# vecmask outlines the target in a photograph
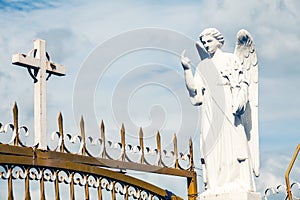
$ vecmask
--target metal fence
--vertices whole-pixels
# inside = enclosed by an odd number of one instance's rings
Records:
[[[59,190],[64,185],[68,187],[69,197],[72,200],[76,198],[75,187],[84,187],[85,199],[90,199],[90,191],[96,192],[97,199],[178,199],[183,199],[166,190],[149,183],[123,173],[123,170],[132,170],[163,175],[170,175],[174,176],[185,177],[187,181],[188,199],[196,199],[197,195],[197,175],[194,169],[192,140],[189,141],[189,154],[179,153],[177,147],[177,139],[175,133],[173,139],[173,150],[169,151],[161,149],[161,139],[159,131],[156,135],[156,148],[147,147],[144,143],[142,127],[139,132],[139,145],[126,144],[125,139],[125,127],[123,124],[120,130],[120,135],[121,141],[116,143],[106,140],[105,133],[105,128],[103,120],[100,125],[99,138],[86,137],[83,116],[80,120],[80,135],[64,134],[62,113],[59,113],[58,120],[58,130],[51,135],[52,139],[58,136],[58,143],[54,149],[50,149],[49,145],[47,150],[38,149],[38,143],[34,146],[26,146],[19,135],[23,134],[29,136],[28,128],[24,126],[19,126],[17,104],[15,103],[13,107],[13,123],[5,124],[0,123],[0,134],[11,134],[9,142],[4,142],[0,140],[0,180],[7,183],[7,199],[12,200],[17,192],[14,188],[14,182],[19,181],[23,181],[25,186],[24,193],[24,199],[31,199],[32,194],[30,189],[31,181],[39,184],[39,196],[41,200],[45,199],[46,182],[54,183],[54,193],[55,199],[60,199],[65,190]],[[97,156],[93,155],[86,144],[87,139],[93,144],[98,144],[99,153]],[[66,146],[66,140],[73,143],[80,141],[79,149],[74,153]],[[112,156],[109,151],[111,148],[119,149],[120,154],[117,156]],[[166,157],[171,158],[172,162],[167,165],[164,160]],[[154,162],[147,159],[150,154],[156,157]],[[182,161],[188,162],[188,166],[184,168],[180,163]],[[131,154],[137,155],[138,159],[131,159]]]

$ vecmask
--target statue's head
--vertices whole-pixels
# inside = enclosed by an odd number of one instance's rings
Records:
[[[224,43],[224,38],[220,31],[215,28],[207,28],[200,34],[199,38],[205,48],[210,55],[213,55],[217,49],[222,47]]]

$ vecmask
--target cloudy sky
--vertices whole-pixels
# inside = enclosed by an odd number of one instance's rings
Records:
[[[8,123],[11,119],[11,108],[15,100],[19,104],[20,122],[33,130],[33,82],[25,69],[11,65],[11,55],[15,53],[26,53],[33,48],[33,40],[39,38],[46,40],[47,48],[52,60],[67,67],[67,77],[51,77],[48,83],[47,100],[48,132],[56,131],[56,118],[59,111],[63,112],[66,132],[77,134],[79,117],[83,113],[88,131],[93,136],[97,136],[98,124],[102,118],[105,123],[110,139],[118,141],[118,129],[124,121],[129,136],[128,141],[135,142],[139,126],[144,127],[147,140],[150,146],[154,144],[154,137],[157,130],[161,131],[163,147],[168,148],[174,131],[179,135],[181,151],[186,151],[189,137],[193,138],[196,149],[199,145],[199,108],[192,107],[185,90],[179,56],[182,50],[186,49],[194,64],[198,63],[193,43],[204,28],[217,27],[225,37],[224,51],[233,52],[235,37],[238,30],[245,28],[252,34],[256,45],[259,62],[259,118],[261,165],[261,175],[256,181],[259,192],[269,187],[284,183],[284,174],[294,150],[300,141],[299,132],[300,110],[298,106],[300,102],[300,57],[300,17],[298,11],[300,7],[299,0],[258,0],[242,2],[236,0],[186,1],[166,1],[162,0],[146,1],[76,1],[40,1],[2,0],[0,4],[0,69],[1,123]],[[199,179],[199,191],[203,189],[200,176]],[[178,192],[184,196],[184,191],[174,187]],[[166,188],[170,185],[166,183],[162,187]]]

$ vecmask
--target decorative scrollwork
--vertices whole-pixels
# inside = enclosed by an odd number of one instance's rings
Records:
[[[137,145],[134,146],[130,144],[129,144],[127,145],[126,146],[126,160],[129,162],[140,163],[141,161],[142,154],[141,147]]]
[[[56,178],[59,182],[60,183],[62,183],[69,184],[71,179],[70,174],[70,172],[68,171],[64,171],[56,170],[56,174],[55,172]]]
[[[103,150],[104,150],[103,141],[101,138],[95,138],[95,139],[92,137],[88,137],[88,142],[86,148],[86,152],[88,156],[95,157],[101,157]],[[98,149],[98,152],[95,153],[90,150],[89,151],[89,147],[91,147],[91,149]]]
[[[26,167],[22,166],[14,166],[12,169],[12,178],[15,179],[25,179],[28,173],[28,169]]]
[[[77,142],[78,140],[79,144],[79,149],[75,150],[71,149],[71,148],[76,148],[78,145],[77,143],[76,147],[74,145],[71,147],[67,146],[69,145],[64,144],[65,146],[65,151],[68,153],[73,153],[80,154],[83,147],[82,140],[81,136],[77,134],[73,136],[71,134],[68,133],[67,132],[66,137],[68,140],[68,142],[72,144],[76,144],[76,140]]]
[[[287,189],[286,185],[281,185],[281,184],[275,187],[270,187],[265,190],[264,195],[264,200],[269,200],[271,198],[272,200],[273,196],[275,199],[288,199],[287,193]],[[297,192],[298,194],[300,189],[300,184],[296,182],[295,182],[291,184],[291,190],[293,198],[294,199],[298,199],[300,198],[296,196]]]
[[[141,199],[144,200],[152,199],[151,198],[151,194],[147,191],[142,191],[140,195],[141,195]]]
[[[191,164],[191,158],[190,154],[188,154],[180,153],[179,161],[179,165],[181,169],[183,169],[187,170],[191,168],[192,167]],[[182,167],[185,166],[187,167]]]
[[[43,174],[43,170],[41,170],[37,168],[32,167],[30,168],[29,169],[29,176],[30,180],[40,180],[42,178]]]
[[[76,172],[75,174],[74,172],[74,176],[73,180],[75,185],[85,186],[83,185],[85,185],[87,181],[85,176],[84,175],[84,174]]]
[[[5,180],[9,178],[11,175],[12,177],[12,166],[8,165],[3,165],[5,166],[0,166],[0,179],[4,179]]]
[[[122,125],[121,132],[121,142],[115,142],[105,139],[105,135],[104,124],[102,120],[100,128],[101,132],[100,137],[94,138],[90,136],[85,141],[85,134],[83,117],[81,117],[80,122],[80,128],[81,132],[80,134],[72,135],[68,133],[64,135],[62,127],[62,117],[59,113],[59,127],[60,131],[56,131],[52,133],[51,138],[53,141],[55,138],[59,138],[57,144],[53,151],[57,151],[59,149],[66,152],[75,154],[84,155],[97,158],[104,158],[112,160],[135,163],[143,164],[162,167],[174,168],[184,170],[193,170],[193,165],[191,157],[191,152],[188,154],[181,153],[177,151],[177,141],[175,133],[173,142],[174,144],[174,150],[162,150],[161,147],[160,137],[160,133],[158,132],[156,137],[157,147],[153,148],[149,147],[144,147],[143,136],[142,128],[140,131],[140,145],[125,144],[125,130],[124,125]],[[66,136],[66,140],[64,140],[64,136]]]
[[[128,195],[133,198],[136,199],[138,199],[140,196],[140,190],[137,188],[130,186],[128,188]]]
[[[112,141],[108,141],[108,146],[106,148],[106,154],[109,159],[114,160],[121,160],[123,152],[122,151],[122,144],[118,142],[114,143]]]
[[[125,129],[123,124],[121,128],[121,142],[105,141],[105,133],[103,120],[100,127],[101,135],[97,138],[89,137],[85,141],[85,134],[83,116],[80,120],[80,134],[72,135],[68,133],[64,134],[63,131],[62,121],[63,121],[61,113],[60,113],[58,118],[59,130],[52,133],[51,136],[51,141],[58,140],[52,150],[48,145],[48,150],[57,151],[82,155],[98,158],[106,158],[112,160],[144,164],[149,165],[187,170],[192,170],[193,164],[191,163],[190,154],[185,154],[177,152],[177,141],[175,133],[174,136],[174,150],[161,150],[160,133],[158,132],[156,137],[157,147],[153,148],[148,147],[144,147],[143,136],[143,132],[140,128],[140,145],[125,144]],[[14,123],[9,123],[4,125],[0,122],[0,133],[11,133],[9,140],[5,142],[0,139],[0,143],[19,145],[23,147],[31,147],[35,145],[29,146],[26,142],[22,141],[21,134],[27,137],[30,135],[27,126],[18,126],[18,109],[15,103],[13,109],[14,119]]]
[[[113,188],[113,184],[112,180],[111,180],[104,178],[101,180],[101,185],[102,189],[104,189],[108,191],[112,191]]]
[[[116,182],[114,186],[115,192],[121,195],[125,195],[127,191],[126,192],[126,188],[125,184],[118,182]]]
[[[300,183],[296,182],[295,182],[291,184],[291,189],[292,195],[294,199],[299,200],[300,198],[299,199],[300,187]]]
[[[28,138],[30,134],[29,129],[25,126],[20,126],[18,129],[19,142],[20,146],[25,147],[31,147],[36,146],[36,144],[28,145],[27,146],[25,141],[24,140],[23,142],[20,136],[22,135],[22,132],[26,138],[27,137]]]
[[[51,141],[54,141],[57,136],[58,140],[56,147],[53,149],[50,148],[48,144],[48,150],[54,151],[58,151],[56,150],[60,149],[61,146],[65,144],[61,143],[63,142],[63,139],[60,133],[61,132],[54,131],[56,132],[52,132],[51,137]]]
[[[25,145],[26,142],[20,140],[20,136],[23,132],[26,138],[27,137],[29,136],[29,132],[27,127],[25,126],[19,126],[18,117],[18,108],[16,103],[14,103],[13,110],[13,123],[2,124],[0,121],[0,133],[7,133],[2,135],[3,136],[5,136],[0,139],[0,144],[8,144],[17,146],[19,145],[25,147],[25,146],[30,147],[27,145]],[[7,138],[9,138],[10,137],[9,141]],[[10,136],[9,134],[10,132]]]
[[[0,165],[0,179],[8,180],[10,176],[14,179],[19,179],[24,180],[27,176],[30,181],[39,181],[43,178],[44,181],[53,182],[57,181],[61,184],[71,184],[72,180],[75,185],[84,186],[87,184],[89,188],[100,188],[110,192],[114,191],[118,195],[131,197],[134,199],[144,199],[142,200],[152,199],[156,196],[150,192],[125,183],[107,178],[97,176],[93,174],[87,174],[79,172],[73,172],[65,170],[53,169],[41,167],[37,167],[6,165]]]
[[[145,158],[145,163],[148,165],[157,165],[159,160],[158,150],[155,148],[146,147]]]
[[[0,124],[0,133],[5,133],[6,135],[5,134],[6,138],[8,134],[11,133],[10,139],[5,142],[0,141],[0,144],[13,144],[14,139],[15,141],[16,136],[16,132],[13,124],[9,123],[4,125],[1,123]]]
[[[164,167],[174,167],[175,165],[176,160],[174,159],[176,159],[175,156],[174,151],[171,150],[167,151],[168,150],[163,150],[162,153],[162,163]]]
[[[21,126],[16,129],[14,125],[10,123],[3,125],[1,122],[0,125],[0,133],[11,133],[11,137],[10,137],[9,141],[6,142],[0,141],[0,144],[14,144],[15,139],[18,137],[18,144],[21,144],[19,145],[25,147],[29,147],[29,146],[25,144],[26,143],[22,141],[20,137],[21,134],[24,133],[24,136],[27,137],[30,135],[28,128],[25,126]]]
[[[89,175],[87,178],[87,183],[89,187],[91,187],[95,188],[99,187],[99,181],[97,177],[92,175]]]
[[[54,182],[57,177],[55,176],[54,171],[55,170],[46,169],[44,170],[43,171],[43,175],[45,180],[50,182]]]

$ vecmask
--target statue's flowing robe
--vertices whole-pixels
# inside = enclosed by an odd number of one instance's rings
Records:
[[[207,181],[207,193],[219,193],[239,191],[255,191],[255,187],[252,174],[252,169],[250,159],[250,155],[247,137],[243,126],[241,123],[241,116],[246,107],[248,101],[247,97],[248,91],[247,75],[240,68],[237,63],[236,58],[233,54],[229,54],[218,51],[213,59],[206,59],[199,64],[193,77],[186,74],[185,79],[193,105],[202,105],[202,116],[200,141],[202,158],[204,159],[206,169],[203,171]],[[207,77],[202,77],[210,73],[207,71],[213,71],[212,68],[215,68],[215,73],[213,72]]]

